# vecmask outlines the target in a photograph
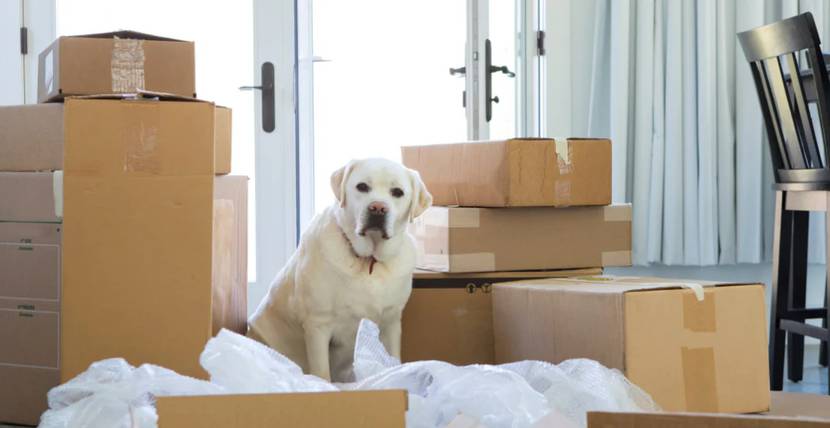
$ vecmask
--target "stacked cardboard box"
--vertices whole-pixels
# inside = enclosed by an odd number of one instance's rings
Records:
[[[444,276],[430,284],[416,274],[412,298],[404,313],[403,350],[404,358],[445,359],[459,363],[503,363],[531,359],[558,363],[571,358],[589,358],[622,371],[666,409],[680,411],[733,412],[767,411],[770,399],[766,355],[763,285],[690,282],[707,288],[699,302],[692,291],[682,287],[689,282],[644,278],[627,279],[549,270],[629,266],[631,259],[631,206],[610,204],[611,149],[609,140],[583,139],[515,139],[511,140],[402,148],[405,165],[419,171],[436,204],[411,227],[418,247],[418,267]],[[511,277],[515,280],[485,287],[488,296],[445,291],[469,284],[475,292],[481,276]],[[444,350],[453,345],[467,349],[463,352]]]
[[[491,284],[514,280],[596,274],[605,266],[629,265],[631,248],[630,205],[611,205],[611,141],[599,139],[514,139],[500,141],[402,147],[402,157],[405,165],[418,171],[434,199],[433,207],[415,221],[411,229],[417,245],[417,266],[423,270],[415,274],[412,295],[403,314],[403,360],[438,359],[458,364],[495,363]]]
[[[0,422],[35,424],[46,407],[46,391],[78,374],[96,360],[121,356],[133,364],[154,363],[191,376],[205,377],[197,358],[208,339],[222,327],[243,333],[246,325],[247,255],[247,177],[229,175],[231,146],[231,110],[194,99],[193,43],[130,32],[60,38],[40,56],[39,99],[46,104],[0,107],[0,244],[0,380]]]

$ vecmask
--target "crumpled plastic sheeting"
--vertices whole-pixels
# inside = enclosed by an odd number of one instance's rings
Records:
[[[354,363],[357,382],[353,389],[405,389],[409,391],[410,409],[407,415],[408,428],[444,427],[460,413],[476,418],[481,424],[490,428],[511,427],[532,427],[534,423],[550,412],[556,412],[580,426],[586,426],[586,412],[591,410],[614,411],[655,411],[660,409],[646,393],[631,383],[617,370],[607,368],[595,361],[584,359],[568,360],[558,365],[537,361],[525,361],[498,366],[476,365],[461,367],[438,361],[424,361],[397,365],[379,344],[377,327],[368,320],[363,320],[358,331]]]
[[[303,374],[302,369],[291,360],[265,345],[241,335],[222,329],[217,336],[209,340],[200,357],[200,364],[209,373],[211,382],[222,387],[229,393],[261,393],[338,391],[337,387],[317,377]]]
[[[200,358],[200,363],[210,375],[211,383],[187,377],[157,366],[147,365],[135,368],[122,359],[109,359],[92,364],[86,372],[49,392],[49,410],[41,417],[42,428],[156,428],[158,419],[153,403],[154,397],[168,395],[194,395],[242,393],[297,392],[379,389],[406,389],[409,393],[409,411],[406,416],[408,428],[444,427],[460,414],[472,417],[488,428],[528,428],[551,412],[572,421],[578,426],[585,426],[585,412],[589,410],[624,411],[650,411],[659,410],[647,394],[626,380],[619,371],[606,368],[592,360],[570,360],[557,365],[534,361],[526,361],[499,366],[475,365],[460,367],[438,361],[425,361],[402,364],[387,353],[380,341],[378,326],[363,319],[358,332],[354,358],[355,383],[333,385],[316,377],[304,374],[295,363],[264,345],[243,336],[224,330],[208,342]]]
[[[64,384],[54,388],[48,394],[49,410],[42,415],[39,427],[44,428],[155,428],[157,424],[157,416],[153,403],[153,396],[172,395],[194,395],[217,394],[225,392],[220,386],[205,381],[183,376],[165,368],[148,364],[136,368],[120,358],[112,358],[93,363],[88,370]]]

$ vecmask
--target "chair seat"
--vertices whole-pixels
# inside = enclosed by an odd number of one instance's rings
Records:
[[[773,190],[788,191],[830,191],[830,182],[805,182],[801,183],[797,182],[792,182],[788,183],[773,183]]]

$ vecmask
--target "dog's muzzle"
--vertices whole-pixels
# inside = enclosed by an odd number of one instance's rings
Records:
[[[385,212],[384,213],[372,212],[371,211],[365,215],[362,228],[359,233],[360,236],[366,236],[366,233],[370,231],[375,231],[380,232],[383,239],[389,239],[386,224],[387,216]]]

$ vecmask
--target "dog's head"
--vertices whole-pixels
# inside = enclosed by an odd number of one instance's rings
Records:
[[[365,159],[352,161],[332,174],[331,179],[332,189],[347,219],[354,227],[357,235],[370,237],[375,240],[388,239],[404,230],[406,223],[422,214],[432,204],[432,197],[427,190],[418,173],[395,162],[384,159]]]

